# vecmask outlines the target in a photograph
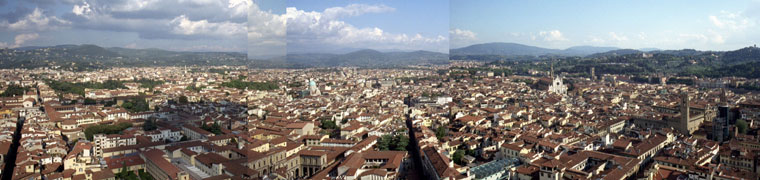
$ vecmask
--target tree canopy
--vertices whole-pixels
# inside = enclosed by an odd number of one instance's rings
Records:
[[[197,87],[194,85],[190,85],[192,86],[188,86],[184,89],[191,91],[198,92],[206,87],[204,86]]]
[[[157,129],[158,127],[156,123],[155,119],[151,119],[144,121],[143,126],[143,130],[146,131],[151,131]]]
[[[29,88],[20,86],[15,84],[11,84],[13,85],[8,86],[6,90],[0,94],[0,97],[7,97],[20,96],[24,95],[25,92],[29,90]]]
[[[395,135],[395,136],[386,134],[388,135],[383,135],[380,139],[377,145],[378,149],[382,151],[392,150],[399,151],[405,151],[409,142],[409,140],[408,136],[404,135]]]
[[[133,82],[139,83],[141,84],[140,87],[145,88],[152,89],[156,86],[161,85],[165,83],[164,81],[148,79],[144,78],[142,78]]]
[[[212,126],[206,125],[204,122],[200,128],[215,134],[215,135],[219,135],[222,134],[221,126],[218,123],[214,122],[214,124],[210,125]]]
[[[178,102],[181,104],[185,104],[189,103],[188,97],[183,95],[178,98]]]
[[[456,150],[452,157],[452,158],[456,164],[463,165],[464,163],[464,161],[462,160],[465,154],[465,152],[463,150],[459,149],[460,150]]]
[[[88,140],[92,141],[93,137],[93,135],[98,134],[119,134],[124,130],[128,128],[133,126],[133,124],[131,123],[125,122],[124,122],[112,125],[96,125],[88,127],[85,130],[85,135]]]
[[[325,129],[338,129],[338,127],[335,122],[335,121],[327,119],[321,119],[320,122],[320,128]]]
[[[226,82],[222,82],[221,86],[240,89],[257,90],[272,90],[280,88],[278,87],[280,86],[276,83],[272,82],[250,82],[242,81],[238,79],[234,80],[233,80]]]
[[[85,98],[84,102],[82,102],[86,105],[92,105],[97,104],[97,101],[94,99],[89,98]]]
[[[68,82],[64,81],[46,80],[46,82],[50,87],[56,91],[63,93],[69,93],[76,94],[84,96],[85,94],[85,89],[126,89],[126,86],[124,86],[122,81],[110,80],[105,81],[102,83],[95,82],[77,83]]]
[[[440,140],[441,139],[446,135],[447,131],[447,130],[444,125],[443,127],[442,125],[438,127],[435,132],[436,133],[436,137]]]
[[[145,99],[141,97],[134,97],[136,98],[132,98],[122,104],[121,106],[131,112],[143,112],[148,111],[150,110],[149,105]]]
[[[748,129],[748,124],[745,120],[741,119],[738,119],[736,122],[736,127],[740,134],[746,134]]]

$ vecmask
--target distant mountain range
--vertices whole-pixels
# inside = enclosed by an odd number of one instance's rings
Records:
[[[585,57],[592,58],[596,58],[608,56],[615,56],[635,54],[649,53],[650,54],[657,54],[677,56],[694,56],[701,55],[707,53],[720,53],[716,51],[698,51],[693,49],[671,50],[653,50],[649,51],[630,49],[620,49],[599,53],[594,53]]]
[[[307,65],[319,67],[344,66],[375,67],[388,67],[412,65],[427,64],[444,64],[448,63],[449,57],[447,54],[428,51],[422,51],[402,52],[398,51],[394,52],[381,52],[376,50],[364,49],[343,54],[321,53],[310,53],[288,54],[284,60],[286,63],[296,65],[303,66]]]
[[[564,49],[555,49],[543,48],[513,43],[487,43],[483,44],[477,44],[461,48],[451,49],[450,59],[455,60],[472,60],[488,62],[499,61],[528,61],[569,58],[574,59],[573,57],[590,58],[605,58],[605,59],[617,57],[632,58],[641,58],[645,53],[656,59],[674,59],[671,57],[678,57],[678,59],[698,59],[702,60],[711,59],[711,63],[721,63],[736,64],[760,61],[760,50],[753,46],[731,51],[701,51],[692,49],[670,50],[662,50],[654,48],[632,49],[622,49],[614,47],[577,46]]]
[[[62,45],[43,47],[25,47],[13,49],[0,49],[0,68],[35,68],[39,67],[58,68],[74,70],[89,70],[101,68],[116,67],[153,66],[173,66],[196,65],[247,65],[249,62],[245,54],[236,52],[181,52],[156,49],[105,48],[98,46],[85,44],[83,45]]]
[[[544,48],[520,44],[514,43],[504,43],[499,42],[493,43],[477,44],[450,50],[450,55],[490,55],[513,56],[535,56],[550,55],[573,56],[584,56],[592,54],[610,51],[620,49],[615,47],[606,47],[584,46],[576,46],[565,49],[554,49]]]
[[[453,56],[480,55],[514,56],[587,56],[600,53],[605,53],[623,49],[616,47],[581,46],[575,46],[565,49],[559,49],[543,48],[515,43],[495,42],[493,43],[488,43],[471,45],[466,47],[451,49],[449,53]],[[644,48],[639,50],[629,49],[621,52],[625,52],[631,50],[642,52],[661,51],[660,49],[654,48]]]
[[[235,52],[185,52],[171,51],[153,48],[149,49],[134,49],[117,47],[105,48],[99,46],[85,44],[83,45],[68,45],[23,47],[12,49],[0,49],[0,68],[36,68],[41,67],[58,68],[74,70],[88,70],[113,67],[170,66],[191,66],[196,65],[201,66],[230,65],[234,66],[247,65],[255,68],[260,67],[283,67],[287,68],[310,67],[352,66],[367,67],[393,67],[423,64],[448,64],[449,55],[443,53],[424,51],[400,52],[402,51],[383,52],[367,49],[362,49],[340,54],[322,53],[289,54],[284,57],[278,57],[265,60],[254,60],[248,59],[246,54]]]
[[[592,58],[596,57],[613,56],[627,55],[632,54],[639,54],[644,53],[643,51],[632,49],[615,49],[617,50],[613,50],[604,52],[595,53],[585,56],[588,57]]]
[[[445,64],[451,59],[475,60],[488,62],[508,60],[532,60],[553,59],[565,57],[608,58],[619,56],[640,56],[645,52],[651,54],[655,58],[666,59],[673,56],[684,57],[691,59],[712,59],[729,64],[760,61],[760,50],[754,46],[733,51],[699,51],[691,49],[675,50],[661,50],[648,48],[649,51],[611,47],[577,46],[561,50],[536,47],[512,43],[486,43],[451,50],[451,55],[443,53],[427,51],[413,51],[409,52],[399,51],[382,52],[377,50],[365,49],[357,50],[346,53],[295,53],[284,56],[262,60],[254,60],[248,59],[246,54],[237,52],[181,52],[158,49],[133,49],[116,47],[106,48],[94,45],[61,45],[45,47],[25,47],[13,49],[0,49],[0,68],[35,68],[42,67],[75,70],[89,70],[114,67],[173,66],[209,66],[226,65],[235,66],[246,65],[253,68],[296,68],[350,66],[365,67],[398,67],[410,65]],[[713,55],[717,58],[708,58]]]
[[[506,57],[491,55],[470,55],[458,57],[452,55],[452,58],[459,58],[487,62],[487,65],[503,65],[512,67],[516,74],[530,74],[529,69],[547,71],[549,67],[546,62],[551,61],[556,72],[573,74],[584,77],[590,77],[589,70],[594,69],[596,74],[623,74],[641,76],[653,75],[657,76],[664,75],[703,77],[733,77],[760,78],[760,48],[751,46],[731,51],[700,51],[692,49],[643,51],[631,49],[621,49],[588,55],[584,57],[572,56],[560,57],[556,56],[545,56],[525,58],[521,57]],[[638,82],[649,82],[646,78],[639,77],[631,79]],[[534,63],[529,61],[540,61],[545,63]],[[514,62],[516,61],[528,61],[526,62]],[[692,81],[684,83],[695,83]]]

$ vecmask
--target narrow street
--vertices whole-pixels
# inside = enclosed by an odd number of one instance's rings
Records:
[[[421,159],[420,153],[420,149],[416,138],[415,137],[415,133],[411,117],[409,116],[410,112],[407,112],[406,117],[406,124],[409,134],[410,143],[409,145],[411,150],[410,151],[411,155],[413,158],[413,166],[415,166],[411,169],[416,172],[412,172],[412,173],[418,175],[415,177],[424,177],[424,172]],[[408,104],[410,108],[412,104],[410,101]]]
[[[15,160],[16,162],[17,151],[20,144],[19,142],[21,137],[21,130],[23,126],[25,118],[21,117],[18,120],[16,129],[13,136],[12,144],[7,155],[6,154],[5,163],[5,167],[2,172],[2,180],[11,180],[13,175],[13,171],[16,165]]]

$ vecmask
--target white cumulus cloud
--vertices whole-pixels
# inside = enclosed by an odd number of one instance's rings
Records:
[[[228,3],[228,8],[231,9],[231,15],[234,16],[243,16],[248,15],[248,11],[250,6],[254,4],[251,0],[229,0]]]
[[[88,15],[92,13],[92,9],[91,9],[89,4],[85,1],[84,1],[82,5],[76,4],[74,5],[72,9],[72,13],[79,16]]]
[[[589,43],[593,43],[595,45],[602,44],[606,42],[606,40],[602,38],[595,36],[589,36],[589,39],[584,42]]]
[[[14,40],[14,44],[9,44],[5,42],[0,42],[0,48],[16,48],[21,47],[25,43],[28,41],[34,40],[39,38],[39,34],[35,33],[25,33],[23,34],[19,34],[15,36]]]
[[[450,41],[452,48],[455,48],[470,45],[477,42],[478,37],[477,39],[477,33],[475,33],[469,30],[465,30],[456,28],[449,30]]]
[[[628,39],[628,37],[624,35],[615,33],[616,32],[609,32],[610,40],[615,41],[627,41]]]
[[[54,29],[70,24],[70,22],[59,18],[55,16],[49,16],[45,15],[42,9],[36,8],[35,7],[34,11],[16,22],[11,23],[6,20],[0,21],[0,28],[7,29],[17,31],[29,30],[40,31],[44,31]]]
[[[121,32],[136,32],[141,38],[150,39],[201,39],[206,38],[241,39],[246,33],[248,7],[252,4],[252,0],[133,0],[117,1],[84,0],[73,5],[70,16],[65,16],[72,20],[74,26],[79,28]]]
[[[538,34],[538,36],[543,37],[541,38],[545,41],[553,42],[558,41],[567,41],[568,39],[564,37],[562,33],[558,30],[552,30],[548,31],[540,31]],[[537,39],[535,38],[537,37],[532,37],[533,40]]]
[[[249,58],[274,57],[286,55],[286,25],[287,19],[284,15],[272,13],[271,11],[264,11],[256,4],[254,3],[250,5],[249,9],[247,33],[248,43],[248,54]],[[284,9],[284,2],[282,7]]]
[[[469,30],[464,30],[456,28],[449,31],[452,41],[456,39],[457,40],[476,40],[477,38],[477,34]]]
[[[396,9],[383,5],[352,4],[344,7],[333,7],[325,9],[323,12],[301,10],[294,7],[290,7],[286,8],[287,36],[289,51],[291,46],[311,46],[328,44],[355,47],[381,49],[415,49],[425,45],[438,44],[448,44],[448,38],[441,35],[425,35],[417,33],[413,34],[387,32],[379,27],[357,27],[342,20],[340,18],[352,16],[357,16],[369,13],[381,13],[394,11]],[[448,48],[443,48],[439,51],[443,51]]]
[[[285,44],[284,39],[286,32],[286,23],[287,18],[284,16],[279,14],[275,14],[268,11],[264,11],[259,8],[257,4],[253,4],[250,6],[250,10],[248,18],[248,35],[249,41],[272,43],[272,39],[277,39],[276,44]],[[278,40],[282,39],[282,41]]]
[[[216,23],[205,20],[191,21],[186,15],[182,15],[175,18],[169,23],[173,25],[172,32],[177,34],[188,35],[205,35],[228,36],[232,36],[240,34],[244,34],[246,30],[244,25],[239,23],[223,22],[218,22]]]
[[[726,29],[730,30],[737,31],[743,30],[748,28],[754,26],[754,22],[749,18],[745,16],[740,12],[732,13],[734,12],[721,11],[720,15],[712,15],[708,16],[709,21],[715,26],[720,29]]]
[[[372,13],[379,13],[390,12],[395,10],[395,8],[389,7],[385,5],[378,5],[356,4],[352,4],[344,7],[333,7],[325,9],[323,13],[324,17],[330,19],[334,19],[343,17],[358,16],[363,14]]]
[[[25,42],[36,39],[39,37],[39,34],[35,33],[28,33],[26,34],[20,34],[18,35],[14,38],[15,42],[15,47],[19,47],[25,43]]]

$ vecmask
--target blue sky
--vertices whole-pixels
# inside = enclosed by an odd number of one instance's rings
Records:
[[[335,52],[347,49],[367,49],[411,51],[416,50],[424,50],[442,52],[448,52],[449,5],[447,1],[433,0],[406,1],[400,0],[389,0],[385,1],[367,0],[318,1],[308,0],[287,1],[287,49],[289,53],[310,52]]]
[[[624,48],[646,48],[677,49],[690,48],[704,50],[731,50],[752,45],[760,38],[760,31],[757,26],[760,18],[760,1],[688,1],[684,0],[672,1],[608,1],[600,0],[578,1],[502,1],[480,0],[452,0],[450,24],[451,34],[451,47],[456,48],[476,43],[493,42],[513,42],[549,48],[565,48],[578,45],[613,46]]]
[[[285,9],[287,2],[284,0],[256,0],[252,2],[257,5],[261,10],[271,12],[269,13],[278,14],[283,14],[285,13]]]

